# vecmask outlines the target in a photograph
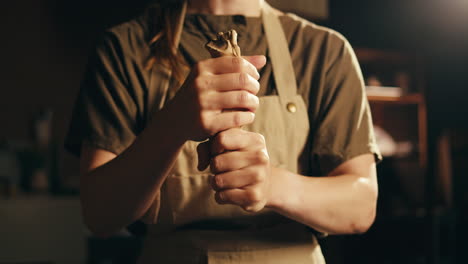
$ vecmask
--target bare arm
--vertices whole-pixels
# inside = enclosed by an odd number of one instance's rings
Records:
[[[143,216],[154,200],[168,172],[171,168],[185,140],[183,136],[179,133],[176,125],[169,115],[168,111],[162,111],[153,118],[153,122],[136,140],[128,149],[118,156],[113,153],[84,145],[82,149],[81,162],[81,169],[82,173],[80,186],[84,220],[92,232],[100,236],[107,236],[117,231]]]
[[[254,112],[258,105],[258,99],[255,95],[259,88],[257,69],[265,64],[265,56],[252,56],[245,59],[228,57],[207,60],[199,63],[194,67],[187,80],[169,105],[155,114],[146,128],[137,138],[130,147],[118,156],[107,151],[83,145],[81,159],[81,178],[80,187],[84,220],[91,231],[101,236],[107,236],[117,231],[143,216],[153,202],[184,143],[188,140],[204,139],[226,129],[240,126],[253,122]],[[243,111],[224,111],[227,109],[243,109]]]
[[[377,196],[377,185],[375,163],[373,154],[364,154],[347,161],[339,166],[326,177],[308,177],[291,173],[282,169],[272,169],[271,195],[267,206],[284,215],[314,228],[319,231],[334,234],[359,233],[365,232],[373,223],[375,216]]]
[[[328,177],[314,177],[299,175],[283,169],[275,168],[270,165],[263,135],[238,129],[231,129],[220,133],[214,139],[212,153],[218,153],[212,160],[211,168],[215,174],[212,185],[216,192],[216,200],[221,204],[233,204],[238,205],[248,211],[260,211],[266,206],[283,215],[323,232],[335,234],[354,233],[361,233],[367,230],[374,221],[377,196],[377,185],[375,163],[373,155],[369,154],[360,155],[345,162],[333,170]]]

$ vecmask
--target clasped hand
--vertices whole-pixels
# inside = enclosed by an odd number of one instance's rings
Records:
[[[187,140],[194,140],[199,141],[211,137],[211,169],[213,173],[212,186],[216,192],[215,199],[219,204],[235,204],[250,212],[255,212],[263,209],[267,201],[270,169],[269,159],[263,136],[259,134],[242,130],[238,127],[252,123],[259,104],[257,94],[260,87],[258,80],[260,76],[257,70],[265,65],[266,61],[264,56],[255,56],[240,58],[227,56],[203,61],[196,64],[172,102],[174,109],[183,116],[181,128]]]
[[[257,212],[264,208],[268,200],[270,185],[270,177],[271,171],[269,158],[264,137],[260,134],[243,130],[239,128],[233,128],[228,130],[221,132],[213,138],[211,145],[211,152],[213,156],[210,166],[211,170],[214,175],[211,182],[213,188],[216,192],[215,197],[216,201],[220,204],[232,204],[237,205],[250,212]]]
[[[260,76],[257,70],[265,64],[265,56],[255,56],[243,58],[242,57],[224,57],[209,59],[199,62],[193,67],[188,77],[171,103],[176,114],[181,118],[180,129],[182,129],[186,139],[191,140],[200,141],[209,138],[222,131],[235,127],[239,127],[253,122],[255,115],[254,113],[258,106],[259,102],[257,95],[260,87],[258,80]]]

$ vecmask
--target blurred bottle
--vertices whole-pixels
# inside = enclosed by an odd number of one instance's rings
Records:
[[[31,146],[20,153],[20,158],[22,165],[22,189],[27,192],[44,194],[47,193],[56,193],[59,188],[59,181],[57,165],[57,145],[54,141],[52,135],[53,114],[52,110],[48,108],[45,108],[38,111],[34,116],[31,122],[31,133],[32,141]]]
[[[33,137],[34,147],[37,154],[37,167],[33,173],[31,180],[31,188],[36,192],[43,193],[49,191],[49,171],[50,155],[49,157],[51,139],[52,133],[52,120],[53,114],[50,109],[40,109],[33,120]]]
[[[19,184],[20,174],[20,166],[15,151],[11,148],[6,140],[0,140],[0,196],[7,198],[14,196],[17,190]]]

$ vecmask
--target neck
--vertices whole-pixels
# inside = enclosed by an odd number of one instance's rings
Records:
[[[188,0],[188,4],[187,13],[199,13],[219,15],[242,15],[256,17],[260,16],[261,12],[261,8],[264,0]]]

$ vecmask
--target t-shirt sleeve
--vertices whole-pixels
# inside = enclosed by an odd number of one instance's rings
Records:
[[[353,50],[348,42],[341,36],[335,33],[329,43],[329,51],[327,55],[327,62],[324,66],[324,78],[322,94],[320,101],[321,108],[318,118],[313,126],[315,130],[313,135],[311,151],[313,171],[317,171],[323,175],[327,175],[335,168],[344,162],[359,155],[369,153],[374,154],[377,163],[382,159],[374,137],[372,120],[361,71]]]
[[[82,144],[106,150],[118,154],[124,150],[134,141],[137,131],[137,109],[134,92],[129,82],[127,65],[125,51],[118,37],[111,32],[107,32],[98,42],[96,49],[90,57],[77,99],[75,103],[68,133],[65,140],[65,148],[79,157]]]

